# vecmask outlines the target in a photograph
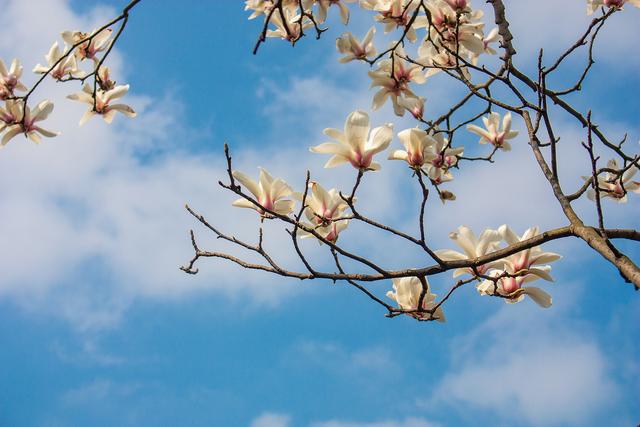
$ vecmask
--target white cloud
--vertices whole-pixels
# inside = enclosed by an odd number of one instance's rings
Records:
[[[511,306],[503,307],[498,313],[466,335],[454,340],[451,346],[451,368],[434,390],[430,398],[423,403],[426,408],[451,407],[464,419],[466,411],[487,413],[505,420],[517,420],[516,424],[539,426],[562,425],[581,425],[594,416],[600,415],[615,402],[619,391],[618,386],[611,378],[611,361],[583,326],[562,308],[554,313],[540,313],[539,309],[531,305],[514,310]]]
[[[259,416],[252,421],[249,427],[290,427],[290,416],[285,414],[269,413],[264,413]]]

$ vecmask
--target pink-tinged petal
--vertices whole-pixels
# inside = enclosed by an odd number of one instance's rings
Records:
[[[32,112],[32,117],[34,122],[41,121],[47,118],[53,110],[54,106],[50,101],[44,100],[37,105]]]
[[[386,102],[389,96],[389,92],[384,88],[382,88],[374,95],[372,103],[372,110],[376,110],[383,106]]]
[[[104,120],[107,124],[111,124],[116,115],[116,110],[110,110],[102,114],[102,116]]]
[[[346,142],[345,141],[345,137],[343,132],[337,129],[331,128],[325,128],[323,132],[325,135],[338,141],[342,143]]]
[[[388,124],[372,129],[370,139],[366,146],[366,152],[375,154],[386,149],[390,144],[393,138],[393,124]]]
[[[273,210],[276,213],[282,215],[287,215],[292,212],[295,208],[295,202],[292,200],[279,200],[275,202]]]
[[[400,150],[395,150],[390,153],[388,157],[388,160],[400,160],[407,161],[408,159],[408,154],[406,151]]]
[[[344,145],[328,142],[327,143],[323,143],[313,147],[310,147],[310,151],[314,153],[327,154],[338,154],[347,157],[349,156],[350,152],[349,148]]]

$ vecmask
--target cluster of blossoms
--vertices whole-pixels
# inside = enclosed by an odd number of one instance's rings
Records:
[[[45,56],[46,65],[37,64],[32,71],[37,74],[47,75],[57,82],[76,81],[84,82],[92,75],[95,79],[95,85],[84,84],[82,92],[68,96],[69,99],[76,100],[89,104],[89,108],[80,121],[81,125],[94,115],[101,115],[107,123],[111,123],[116,111],[133,118],[136,114],[132,108],[123,104],[112,104],[112,101],[123,96],[128,91],[129,85],[117,86],[111,78],[108,67],[100,65],[101,61],[98,55],[107,53],[111,46],[112,30],[107,28],[91,33],[76,31],[66,31],[61,34],[65,43],[62,49],[56,41]],[[53,109],[53,103],[47,100],[41,102],[32,110],[27,104],[27,97],[16,92],[26,92],[27,88],[20,80],[23,73],[23,68],[18,60],[14,59],[9,69],[0,59],[0,97],[5,103],[0,109],[0,133],[4,133],[1,143],[5,145],[16,135],[23,134],[33,142],[40,143],[41,136],[52,137],[60,134],[43,128],[37,124],[48,118]],[[92,65],[90,73],[81,69],[80,64],[84,61],[90,61]]]
[[[477,278],[481,282],[476,286],[480,294],[503,297],[507,303],[516,303],[528,296],[539,305],[546,308],[550,306],[552,301],[551,297],[540,288],[524,285],[541,278],[548,281],[554,281],[549,273],[552,267],[546,264],[562,258],[557,254],[543,251],[537,246],[516,253],[505,258],[489,262],[474,268],[462,268],[454,271],[453,276],[456,277],[465,274],[469,274]],[[470,228],[463,226],[459,227],[458,232],[451,233],[450,237],[464,252],[460,252],[453,250],[440,250],[435,253],[444,261],[469,260],[487,255],[500,249],[503,242],[510,246],[514,245],[532,238],[539,234],[539,229],[535,227],[529,228],[522,236],[518,236],[507,225],[503,225],[497,230],[486,229],[478,238]]]

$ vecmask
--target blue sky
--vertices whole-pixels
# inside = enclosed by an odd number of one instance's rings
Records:
[[[446,309],[447,324],[422,324],[403,318],[391,319],[352,288],[326,283],[301,283],[248,272],[220,262],[204,261],[199,276],[184,275],[177,268],[192,256],[187,231],[194,227],[203,247],[229,249],[200,229],[181,207],[187,202],[230,232],[255,239],[255,213],[230,208],[233,198],[216,187],[224,176],[223,142],[230,142],[238,168],[253,174],[260,165],[300,187],[307,167],[328,186],[348,185],[354,177],[351,170],[322,171],[324,156],[308,154],[307,147],[323,141],[322,128],[341,127],[347,114],[357,108],[369,109],[372,94],[364,66],[337,64],[333,41],[343,30],[337,21],[319,43],[309,37],[294,48],[273,39],[254,57],[251,52],[261,24],[247,20],[241,2],[174,2],[142,0],[112,58],[117,80],[131,84],[129,98],[141,115],[131,122],[119,116],[111,128],[98,120],[77,127],[83,108],[63,98],[77,87],[46,85],[40,93],[57,104],[50,125],[64,134],[38,147],[18,139],[0,152],[0,237],[0,344],[0,426],[169,425],[264,427],[423,427],[468,425],[525,426],[627,426],[640,421],[637,392],[640,388],[638,295],[610,267],[575,242],[561,241],[547,247],[566,256],[554,265],[553,308],[543,311],[529,301],[511,306],[464,288]],[[551,227],[563,224],[522,138],[515,150],[491,168],[472,166],[451,185],[460,200],[433,208],[430,225],[437,247],[452,247],[445,236],[461,223],[480,229],[510,223],[520,232],[532,225]],[[628,131],[633,145],[639,138],[638,58],[631,56],[640,10],[629,7],[603,37],[593,76],[576,102],[582,109],[592,105],[596,119],[616,136]],[[0,57],[7,62],[17,55],[29,69],[42,58],[62,29],[90,29],[116,13],[117,1],[0,0],[6,37],[0,40]],[[538,46],[544,46],[549,56],[574,39],[587,20],[582,0],[559,5],[547,0],[513,8],[512,31],[522,41],[518,59],[525,69]],[[416,193],[404,167],[383,162],[383,171],[366,179],[361,195],[362,206],[375,217],[412,231]],[[420,253],[354,224],[347,244],[393,267],[421,263]],[[587,164],[577,142],[585,135],[565,117],[558,116],[558,126],[566,144],[562,150],[568,186],[578,184]],[[439,77],[425,84],[428,111],[435,113],[460,90]],[[638,197],[624,206],[605,204],[610,226],[637,227]],[[281,231],[268,226],[267,245],[287,263],[296,262]],[[393,120],[397,132],[413,125],[408,119],[396,119],[388,106],[371,116],[374,126]],[[364,34],[369,24],[365,17],[353,17],[354,34]],[[326,265],[325,253],[309,240],[304,247]],[[450,285],[449,276],[432,280],[439,294]],[[585,202],[578,207],[593,220],[593,206]],[[637,260],[640,253],[631,243],[623,247]],[[372,288],[383,295],[391,284],[379,283]],[[571,80],[569,66],[558,81]],[[37,31],[17,22],[32,22]]]

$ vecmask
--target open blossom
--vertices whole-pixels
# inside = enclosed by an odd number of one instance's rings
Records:
[[[267,37],[278,37],[291,42],[294,42],[301,38],[304,30],[314,25],[308,18],[303,18],[302,29],[299,23],[300,16],[298,13],[297,5],[292,7],[283,7],[282,10],[285,18],[284,21],[282,15],[278,10],[271,15],[271,24],[275,26],[275,29],[269,29],[266,34]]]
[[[411,168],[420,169],[426,164],[433,160],[436,154],[430,148],[437,143],[434,138],[425,131],[418,128],[414,128],[404,130],[398,133],[398,137],[406,150],[395,150],[391,152],[388,158],[390,160],[402,160],[407,162]]]
[[[540,278],[549,281],[554,281],[550,274],[551,266],[545,265],[561,258],[557,253],[545,252],[538,246],[517,253],[501,260],[504,265],[500,268],[491,271],[488,275],[495,279],[487,279],[477,286],[478,291],[484,295],[499,295],[505,297],[506,302],[513,303],[521,301],[525,296],[529,296],[539,305],[546,308],[550,306],[552,301],[550,296],[542,290],[536,287],[525,287],[524,285]],[[539,234],[538,227],[529,228],[521,237],[516,234],[507,226],[503,225],[498,230],[508,245],[513,245],[529,239]]]
[[[110,38],[112,33],[112,29],[108,28],[97,32],[87,33],[79,31],[66,31],[61,34],[64,41],[70,46],[74,46],[80,43],[74,52],[77,59],[81,60],[86,59],[90,59],[97,63],[99,60],[97,54],[108,49],[111,43]],[[86,40],[90,38],[91,36],[91,40]]]
[[[387,99],[391,98],[395,114],[399,116],[404,116],[405,108],[399,102],[400,97],[418,98],[412,91],[409,86],[410,83],[421,84],[425,83],[426,79],[420,65],[411,63],[405,60],[406,54],[403,48],[399,47],[393,52],[394,58],[381,61],[378,68],[373,71],[369,71],[369,75],[372,79],[371,88],[379,86],[380,88],[373,98],[372,109],[376,110],[386,103]]]
[[[449,141],[445,136],[444,132],[433,131],[430,135],[436,143],[427,147],[430,152],[426,154],[429,160],[423,168],[431,180],[436,185],[453,180],[453,176],[450,170],[458,163],[458,157],[462,155],[464,151],[464,147],[449,147]]]
[[[44,100],[37,105],[33,110],[28,106],[24,109],[22,102],[11,103],[7,109],[1,109],[0,114],[3,118],[3,122],[10,117],[13,118],[14,123],[5,127],[6,132],[2,139],[2,146],[6,145],[12,138],[21,133],[34,142],[41,143],[41,136],[48,137],[55,137],[60,133],[47,130],[36,124],[46,119],[50,114],[54,107],[50,101]],[[24,113],[24,120],[20,120],[23,118]]]
[[[488,143],[499,149],[506,151],[511,151],[511,146],[508,140],[515,138],[519,132],[511,130],[511,113],[509,112],[505,115],[502,121],[502,127],[500,124],[500,114],[493,112],[487,117],[482,118],[485,127],[484,129],[472,124],[466,126],[470,132],[477,134],[481,137],[479,143],[484,144]]]
[[[502,239],[502,234],[497,230],[487,229],[482,232],[479,237],[468,227],[464,226],[460,226],[457,232],[450,233],[449,237],[462,249],[464,253],[449,249],[436,251],[436,255],[444,261],[466,260],[484,256],[497,250]],[[476,268],[478,274],[484,274],[490,269],[496,266],[502,266],[503,261],[495,261],[481,265]],[[459,268],[453,271],[453,278],[466,273],[473,275],[476,274],[472,268]]]
[[[50,76],[56,80],[60,80],[66,77],[82,78],[86,75],[85,72],[79,69],[75,55],[67,55],[65,59],[61,60],[63,53],[59,47],[58,43],[54,42],[48,53],[45,56],[48,65],[44,66],[40,64],[36,65],[32,72],[36,73],[43,74],[48,72],[50,68],[57,64],[51,71]]]
[[[386,295],[397,303],[400,308],[404,310],[417,310],[423,289],[421,281],[416,277],[406,277],[402,278],[393,279],[393,291],[388,291]],[[427,288],[426,293],[422,302],[422,309],[427,310],[433,309],[436,305],[435,300],[437,295],[430,292],[430,287],[427,278],[425,277]],[[438,322],[445,322],[445,317],[442,308],[438,307],[432,315]],[[430,313],[409,313],[407,314],[418,319],[430,319]]]
[[[96,92],[96,97],[94,102],[93,89],[90,85],[86,84],[81,92],[67,96],[68,99],[75,100],[89,104],[89,110],[85,112],[80,121],[80,125],[84,124],[92,117],[97,114],[102,116],[106,123],[111,123],[117,112],[119,112],[129,117],[134,117],[138,114],[129,106],[124,104],[111,104],[111,102],[125,95],[129,89],[129,85],[123,85],[117,86],[110,90],[106,91],[99,89]]]
[[[341,37],[336,40],[336,46],[339,52],[346,56],[339,58],[339,62],[344,63],[354,60],[360,60],[375,56],[376,54],[376,50],[372,40],[375,33],[375,27],[371,27],[361,42],[350,32],[344,33]]]
[[[312,192],[305,201],[307,206],[305,210],[305,215],[310,222],[316,225],[326,224],[341,217],[342,214],[349,206],[341,196],[338,190],[334,188],[327,191],[318,182],[312,182],[308,185]]]
[[[275,179],[264,169],[260,168],[259,182],[255,181],[242,172],[237,171],[233,171],[233,177],[239,181],[255,198],[255,199],[262,207],[257,206],[247,199],[241,198],[233,202],[232,205],[238,207],[254,209],[262,216],[267,218],[271,216],[265,209],[280,215],[287,215],[293,211],[295,205],[294,201],[287,198],[293,195],[293,191],[289,185],[283,180],[279,178]]]
[[[17,59],[13,60],[9,69],[8,70],[4,62],[0,58],[0,99],[4,100],[14,95],[15,90],[25,91],[28,89],[20,81],[23,72],[23,68]]]
[[[345,3],[352,3],[357,0],[317,0],[318,8],[317,15],[317,22],[321,23],[325,22],[327,15],[328,10],[330,6],[336,5],[340,10],[341,19],[343,24],[347,24],[349,20],[349,10]]]
[[[391,142],[393,135],[393,124],[385,124],[370,131],[370,119],[366,112],[358,110],[351,113],[346,120],[343,132],[339,130],[330,128],[323,130],[326,135],[338,141],[336,142],[327,142],[311,148],[310,152],[334,155],[327,162],[324,167],[329,168],[345,163],[349,163],[356,168],[362,170],[378,170],[382,167],[377,162],[373,162],[373,156],[387,148]]]
[[[414,43],[417,39],[416,29],[423,28],[428,25],[428,20],[426,16],[422,15],[419,16],[411,22],[414,13],[420,2],[413,0],[360,0],[360,6],[365,9],[376,11],[379,14],[373,19],[386,25],[384,28],[385,34],[398,28],[406,32],[406,39]],[[411,23],[411,27],[406,28]]]
[[[640,7],[640,0],[587,0],[587,14],[590,15],[594,13],[598,8],[602,7],[617,8],[622,8],[627,2],[637,7]]]
[[[598,187],[601,198],[610,198],[620,203],[627,203],[627,192],[640,193],[640,182],[631,180],[639,170],[636,166],[632,166],[620,175],[605,171],[604,176],[598,176]],[[617,160],[613,159],[607,163],[607,168],[615,170],[620,170]],[[596,194],[595,189],[590,189],[587,193],[587,197],[591,200],[595,200]],[[582,178],[589,181],[593,178],[584,176]]]

